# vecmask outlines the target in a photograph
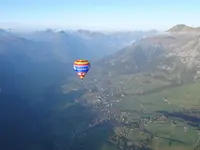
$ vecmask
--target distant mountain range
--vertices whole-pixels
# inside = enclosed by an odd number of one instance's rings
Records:
[[[104,33],[98,32],[94,32],[86,30],[68,31],[54,31],[50,29],[49,29],[45,31],[39,31],[27,34],[22,34],[18,36],[21,36],[27,39],[35,41],[44,41],[56,49],[55,51],[60,54],[63,53],[62,56],[69,56],[74,59],[82,57],[95,60],[109,54],[111,54],[124,47],[139,39],[157,34],[159,32],[154,30],[150,31],[142,32],[143,31],[124,32]]]

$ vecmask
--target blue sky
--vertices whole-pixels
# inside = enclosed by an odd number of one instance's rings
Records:
[[[200,26],[200,0],[168,0],[164,1],[160,0],[29,0],[1,0],[0,7],[0,27],[7,28],[22,28],[26,29],[37,28],[50,28],[71,29],[75,29],[79,28],[95,30],[143,30],[154,29],[165,30],[176,24],[183,23],[192,26]]]

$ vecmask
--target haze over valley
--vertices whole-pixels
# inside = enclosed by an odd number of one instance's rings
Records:
[[[83,30],[65,31],[58,31],[48,30],[25,33],[16,33],[2,29],[0,32],[0,73],[1,125],[1,149],[39,150],[53,150],[104,149],[108,150],[113,149],[155,149],[158,147],[168,149],[191,149],[198,148],[199,144],[198,140],[199,132],[199,98],[198,94],[200,73],[199,49],[199,28],[194,28],[181,24],[179,24],[166,31],[167,35],[154,30],[141,32],[142,31],[118,32],[106,33]],[[80,81],[73,70],[72,62],[80,58],[91,60],[92,68],[82,83]]]
[[[196,150],[200,149],[200,98],[199,94],[200,84],[200,23],[198,19],[200,15],[199,8],[200,4],[197,0],[183,1],[159,1],[155,0],[147,1],[121,1],[117,0],[103,1],[79,0],[67,1],[61,0],[53,1],[49,0],[17,1],[1,1],[0,10],[0,150],[7,150]],[[82,82],[74,70],[77,66],[72,65],[79,59],[87,59],[92,66]],[[87,67],[81,67],[86,71]]]

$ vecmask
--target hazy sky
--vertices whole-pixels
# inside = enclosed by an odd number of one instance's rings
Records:
[[[33,28],[49,28],[74,29],[79,28],[97,30],[143,30],[154,29],[165,30],[176,24],[182,23],[193,26],[200,26],[200,0],[132,0],[0,0],[0,27],[13,28],[22,28],[26,29]]]

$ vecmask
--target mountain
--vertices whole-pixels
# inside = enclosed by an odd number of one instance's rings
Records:
[[[84,58],[90,59],[94,56],[93,55],[90,50],[89,52],[87,47],[82,39],[69,34],[63,31],[54,31],[50,29],[47,30],[43,31],[37,31],[33,33],[23,34],[18,35],[18,36],[22,36],[24,38],[31,40],[31,41],[42,42],[46,43],[50,48],[51,46],[51,51],[52,51],[64,61],[72,62],[71,61],[75,60],[73,59]]]
[[[155,30],[146,31],[146,32],[139,31],[121,32],[111,32],[109,33],[93,32],[85,30],[78,30],[77,33],[78,36],[84,39],[85,42],[88,47],[91,51],[101,51],[101,54],[98,55],[102,57],[113,53],[114,53],[118,50],[126,46],[131,44],[137,40],[142,38],[152,36],[157,34],[159,32]]]
[[[42,96],[41,95],[44,89],[53,84],[57,84],[60,81],[66,78],[71,73],[66,68],[72,65],[62,62],[58,56],[56,56],[54,51],[53,51],[51,46],[45,43],[32,41],[22,38],[10,35],[8,36],[2,36],[0,39],[0,82],[1,90],[9,91],[9,93],[18,94],[23,98],[32,97]]]
[[[135,41],[135,40],[154,35],[158,33],[158,31],[153,30],[144,32],[140,31],[120,32],[102,33],[104,32],[90,31],[81,29],[76,31],[56,31],[49,29],[48,29],[44,31],[38,31],[33,33],[23,34],[18,34],[18,35],[30,40],[48,42],[55,50],[57,54],[61,54],[61,57],[64,57],[63,59],[68,59],[63,56],[68,56],[75,59],[78,58],[86,58],[91,60],[95,60],[103,57],[114,52],[115,52],[123,47],[128,45]]]
[[[192,71],[193,76],[192,74],[191,78],[196,78],[198,73],[200,64],[199,60],[200,58],[199,51],[200,47],[199,42],[199,34],[185,34],[185,36],[175,33],[171,33],[168,35],[159,35],[138,40],[131,45],[124,48],[112,55],[106,57],[100,60],[94,64],[94,68],[91,72],[91,74],[97,72],[98,76],[117,76],[125,74],[131,74],[146,73],[150,72],[155,73],[164,74],[168,76],[171,80],[171,76],[173,76],[173,80],[182,78],[178,78],[185,73],[185,70]],[[174,27],[168,31],[175,31]],[[178,29],[176,31],[180,31]]]
[[[1,37],[10,36],[12,35],[12,33],[8,31],[1,29],[0,30],[0,35]]]
[[[179,24],[175,26],[168,30],[167,31],[167,32],[172,33],[197,33],[195,34],[200,33],[200,27],[191,27],[183,24]]]

